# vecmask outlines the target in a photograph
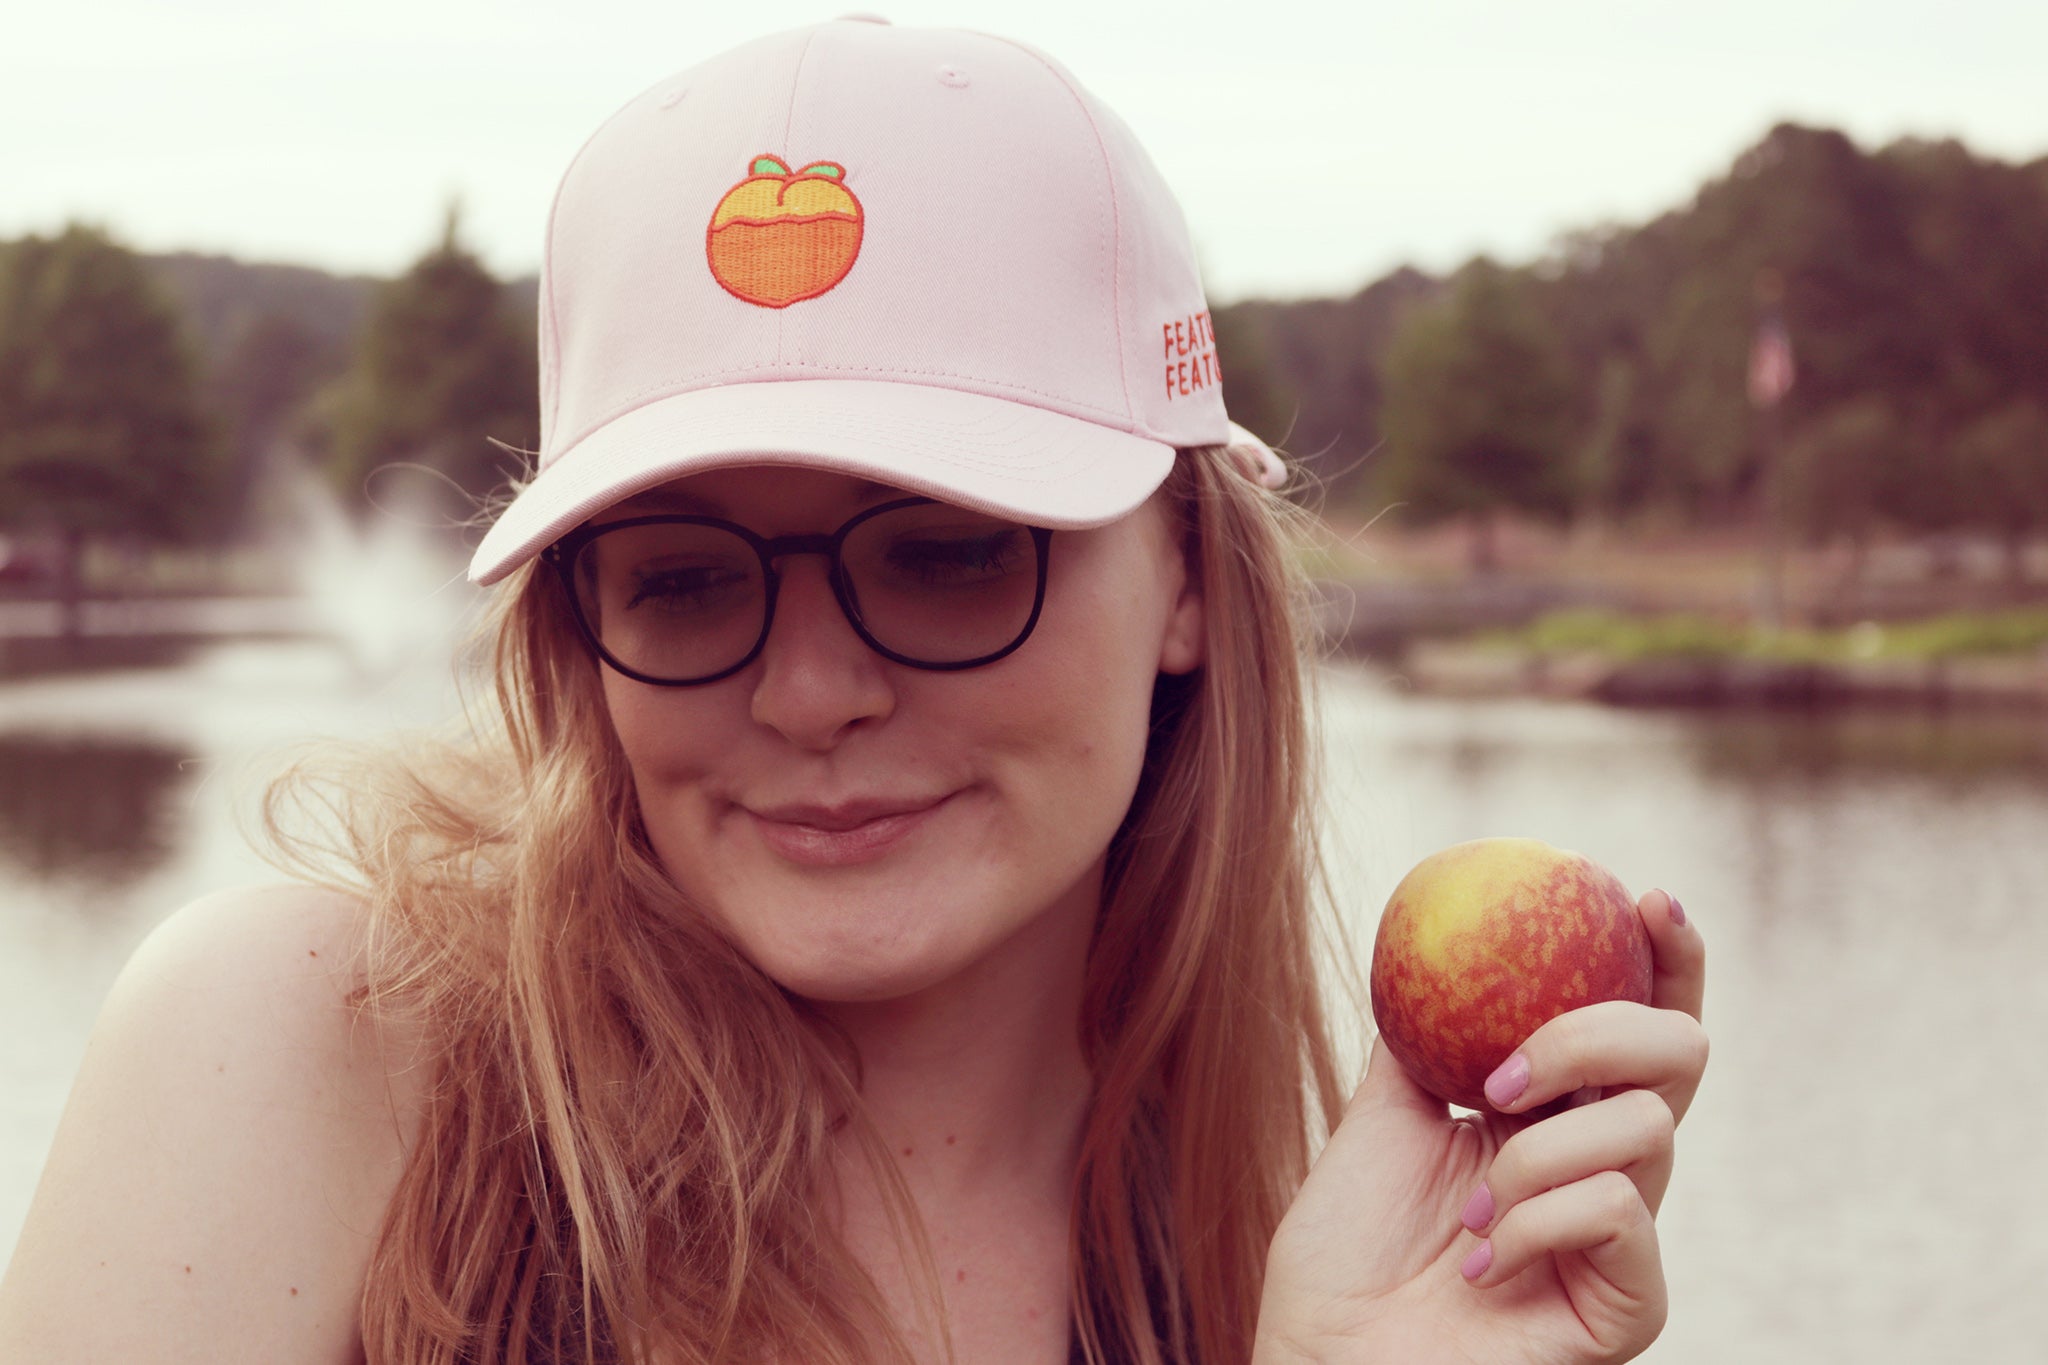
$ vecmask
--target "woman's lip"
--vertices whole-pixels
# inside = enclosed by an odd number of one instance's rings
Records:
[[[910,809],[843,808],[829,811],[822,808],[779,808],[767,813],[743,807],[757,832],[770,849],[791,862],[822,867],[854,865],[883,857],[952,800],[949,795],[927,805]],[[823,823],[808,823],[811,818]]]
[[[941,796],[928,798],[855,800],[832,806],[794,804],[768,807],[746,806],[751,813],[764,820],[782,824],[801,825],[830,832],[846,831],[878,819],[922,811],[938,804],[948,798]]]

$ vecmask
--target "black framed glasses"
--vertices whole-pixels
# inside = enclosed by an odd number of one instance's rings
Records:
[[[627,677],[659,686],[691,686],[719,681],[752,663],[767,642],[781,579],[777,561],[792,555],[824,555],[833,594],[850,625],[868,646],[889,660],[927,670],[964,670],[992,663],[1018,649],[1036,626],[1045,598],[1051,532],[921,497],[908,497],[867,508],[830,533],[763,537],[729,520],[693,515],[646,515],[581,527],[545,551],[564,584],[579,626],[603,661]]]

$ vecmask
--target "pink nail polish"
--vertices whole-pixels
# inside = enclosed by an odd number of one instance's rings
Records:
[[[1477,1279],[1490,1267],[1493,1257],[1493,1251],[1489,1240],[1480,1242],[1464,1261],[1460,1272],[1468,1281]]]
[[[1678,899],[1667,892],[1667,899],[1669,903],[1669,919],[1672,924],[1682,926],[1686,923],[1686,918],[1683,908]]]
[[[1526,1090],[1530,1076],[1529,1064],[1525,1056],[1517,1052],[1488,1077],[1483,1088],[1487,1099],[1497,1108],[1503,1108],[1512,1102]]]
[[[1476,1232],[1483,1230],[1492,1220],[1495,1210],[1495,1204],[1488,1185],[1483,1181],[1474,1191],[1461,1215],[1461,1222],[1467,1229]]]

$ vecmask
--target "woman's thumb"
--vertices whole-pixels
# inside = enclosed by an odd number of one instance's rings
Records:
[[[1420,1087],[1407,1073],[1394,1056],[1383,1035],[1375,1035],[1365,1077],[1352,1098],[1349,1108],[1354,1112],[1363,1109],[1381,1112],[1398,1112],[1438,1121],[1448,1118],[1448,1108],[1444,1102]]]

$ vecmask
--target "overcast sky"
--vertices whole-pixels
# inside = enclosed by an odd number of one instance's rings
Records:
[[[1184,200],[1216,298],[1347,293],[1403,262],[1441,270],[1480,252],[1526,261],[1562,230],[1608,220],[1639,221],[1681,201],[1781,117],[1842,127],[1868,147],[1903,134],[1960,137],[1983,153],[2025,160],[2048,152],[2048,3],[2035,0],[1412,0],[1408,3],[1168,0],[901,0],[878,9],[897,22],[975,27],[1027,40],[1055,55],[1133,125]],[[776,0],[364,0],[316,6],[269,0],[0,0],[0,237],[53,229],[82,215],[144,250],[193,249],[381,274],[399,270],[436,238],[444,203],[460,194],[470,242],[500,274],[533,272],[553,183],[586,134],[619,104],[666,75],[754,35],[844,13],[834,5]]]

